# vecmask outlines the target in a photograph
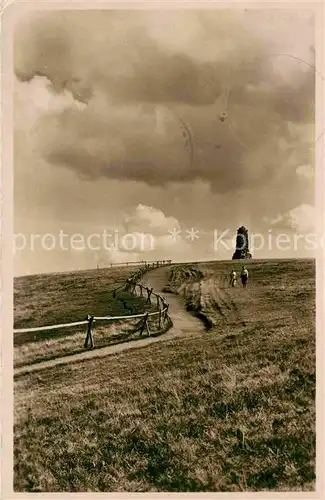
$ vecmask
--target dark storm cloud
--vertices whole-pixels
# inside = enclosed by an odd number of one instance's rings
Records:
[[[101,25],[103,30],[101,39],[94,41],[91,28],[96,29],[97,14],[89,13],[90,21],[84,16],[79,18],[72,14],[54,14],[38,18],[16,34],[16,74],[22,80],[27,80],[36,75],[48,76],[57,91],[67,88],[77,96],[79,84],[89,91],[100,86],[112,99],[123,102],[171,103],[212,104],[222,91],[222,74],[229,63],[221,61],[216,65],[202,61],[194,60],[189,53],[167,53],[158,43],[149,36],[145,20],[141,20],[141,14],[135,13],[135,20],[130,19],[130,15],[126,12],[125,17],[121,14],[107,12],[103,14],[106,21],[106,26]]]
[[[102,176],[117,179],[142,181],[154,185],[198,179],[209,182],[214,191],[230,191],[279,181],[280,177],[294,183],[297,159],[291,164],[278,142],[285,140],[288,144],[296,139],[295,130],[287,126],[287,122],[300,125],[313,122],[313,97],[315,81],[313,70],[292,60],[282,63],[281,71],[277,72],[278,58],[272,56],[274,45],[259,37],[247,27],[240,16],[215,12],[176,14],[175,24],[181,31],[163,33],[152,28],[152,16],[139,12],[90,12],[46,14],[17,29],[15,44],[16,75],[22,81],[28,81],[38,75],[47,76],[57,93],[67,90],[77,99],[86,103],[87,107],[81,111],[67,109],[59,113],[47,114],[40,119],[39,136],[39,151],[51,164],[69,167],[84,178],[96,179]],[[229,104],[229,117],[222,123],[219,115]],[[158,131],[157,120],[162,122],[163,133]],[[225,96],[231,87],[228,104]],[[157,105],[161,107],[157,119]]]

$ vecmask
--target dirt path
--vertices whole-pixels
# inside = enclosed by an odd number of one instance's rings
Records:
[[[140,280],[145,286],[152,287],[154,291],[163,294],[169,304],[169,314],[173,322],[173,327],[166,333],[156,337],[149,337],[142,339],[105,347],[72,355],[41,362],[36,364],[23,366],[14,370],[14,376],[41,370],[55,366],[74,362],[92,358],[101,357],[118,353],[130,349],[145,347],[154,343],[160,342],[180,337],[189,336],[204,331],[204,325],[200,320],[189,314],[186,310],[181,297],[177,295],[164,293],[163,289],[167,282],[168,266],[151,271]]]

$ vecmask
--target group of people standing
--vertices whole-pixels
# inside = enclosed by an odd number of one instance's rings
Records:
[[[246,288],[248,279],[248,271],[246,267],[244,266],[243,265],[241,271],[240,275],[241,281],[243,287]],[[237,283],[237,274],[235,270],[233,268],[230,274],[230,285],[233,287],[235,287]]]

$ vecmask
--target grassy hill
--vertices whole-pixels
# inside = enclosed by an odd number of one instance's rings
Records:
[[[251,325],[256,326],[258,322],[271,325],[286,326],[299,321],[311,326],[315,320],[315,269],[313,260],[298,260],[245,261],[249,271],[249,279],[247,288],[243,290],[239,278],[242,262],[211,262],[185,266],[181,265],[173,267],[166,290],[170,290],[183,296],[187,309],[202,318],[208,327],[242,324],[243,327]],[[233,288],[229,287],[229,278],[232,268],[237,272],[238,279],[237,286]]]
[[[14,328],[30,328],[82,320],[88,313],[97,316],[108,314],[112,315],[127,314],[132,310],[139,311],[139,305],[136,300],[132,302],[133,296],[128,297],[127,308],[119,298],[114,298],[112,294],[113,289],[123,284],[128,277],[134,272],[136,267],[121,267],[61,273],[44,274],[14,278]],[[18,334],[16,344],[20,341]]]
[[[137,268],[131,266],[105,269],[27,276],[14,279],[14,328],[18,329],[39,327],[81,321],[89,314],[96,316],[121,316],[141,313],[145,310],[151,309],[142,298],[121,290],[115,295],[112,290],[124,284],[126,279],[132,275]],[[83,351],[86,326],[75,326],[67,328],[18,333],[14,333],[14,356],[15,366],[20,366]],[[133,323],[129,322],[123,330],[122,326],[117,332],[114,325],[109,326],[101,324],[94,324],[94,335],[96,346],[106,345],[134,338]]]
[[[203,317],[208,327],[204,333],[194,331],[187,337],[165,341],[140,349],[134,349],[115,355],[59,366],[21,376],[15,380],[15,491],[227,491],[283,491],[314,490],[315,483],[315,266],[313,261],[287,261],[253,261],[249,263],[250,278],[247,290],[227,287],[226,278],[234,262],[217,262],[173,267],[166,289],[178,294],[192,313]]]

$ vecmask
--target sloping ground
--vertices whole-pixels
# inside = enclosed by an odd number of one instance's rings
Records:
[[[186,308],[186,304],[181,297],[174,294],[165,293],[169,273],[170,269],[167,267],[152,271],[143,277],[142,281],[146,286],[153,287],[155,291],[162,294],[166,299],[169,305],[168,311],[173,322],[173,327],[160,339],[163,340],[179,337],[186,336],[203,332],[203,327],[200,321],[196,318],[188,314]]]
[[[233,268],[240,274],[241,264],[212,262],[191,266],[191,273],[188,274],[185,266],[180,265],[173,269],[169,276],[169,282],[166,289],[183,296],[187,308],[204,321],[206,327],[211,328],[217,326],[222,329],[226,325],[246,326],[260,322],[274,324],[283,325],[298,321],[311,324],[315,321],[315,273],[314,262],[310,260],[271,261],[250,261],[248,265],[250,276],[247,288],[243,289],[239,282],[235,288],[229,287],[229,278],[230,272]]]
[[[217,272],[215,276],[208,265],[193,265],[189,266],[181,265],[177,265],[168,273],[168,285],[164,288],[168,292],[182,296],[186,309],[202,320],[206,328],[208,329],[218,326],[219,329],[225,326],[236,322],[245,326],[245,322],[240,320],[241,314],[232,296],[228,286],[229,279],[224,280],[224,273],[220,277]]]
[[[61,273],[56,273],[18,277],[14,279],[14,329],[30,328],[79,321],[83,320],[88,314],[100,316],[109,315],[135,314],[141,310],[141,301],[135,299],[133,295],[125,293],[120,293],[115,297],[112,292],[116,288],[124,284],[126,279],[132,275],[137,267],[122,267]],[[16,334],[14,338],[15,346],[37,338],[34,333],[32,334]],[[49,338],[60,335],[61,331],[49,331],[38,338]]]
[[[48,325],[67,323],[85,320],[88,313],[99,316],[127,316],[157,309],[154,304],[148,306],[145,298],[136,296],[129,291],[124,290],[125,280],[138,269],[132,266],[107,269],[22,277],[15,280],[14,315],[16,327],[38,328]],[[76,325],[61,329],[39,330],[35,332],[14,332],[14,364],[16,368],[35,363],[39,363],[53,359],[84,352],[84,347],[87,325]],[[141,338],[139,327],[140,322],[139,317],[119,322],[95,321],[92,330],[96,348],[112,345]],[[162,334],[167,327],[166,322],[160,329]],[[151,321],[152,330],[156,331],[154,321]]]
[[[84,337],[84,333],[80,333],[78,340],[81,352],[75,354],[53,357],[48,360],[38,362],[34,364],[19,365],[15,371],[15,376],[20,376],[25,373],[29,373],[45,369],[53,366],[66,364],[87,359],[96,358],[124,351],[128,349],[144,347],[154,343],[168,340],[183,336],[196,335],[204,331],[204,327],[200,321],[186,312],[186,305],[183,303],[182,298],[176,295],[169,295],[162,293],[165,287],[168,279],[168,267],[153,270],[143,277],[141,281],[144,285],[154,289],[157,292],[165,296],[169,304],[169,308],[168,312],[174,325],[165,333],[160,336],[154,337],[146,337],[142,339],[137,336],[135,340],[130,339],[126,342],[120,343],[85,352],[82,348],[82,340]],[[31,351],[31,346],[29,343],[26,347],[33,360],[35,357],[35,353]],[[50,353],[49,346],[46,346],[47,353]],[[123,330],[123,326],[120,324],[118,328]],[[69,339],[65,338],[63,342],[67,343]],[[25,353],[24,359],[29,359]],[[96,330],[94,335],[96,343]],[[56,353],[57,351],[57,341],[56,339]]]
[[[163,341],[173,331],[177,335],[177,318],[171,331],[147,348],[126,350],[119,354],[51,367],[42,371],[19,376],[15,383],[15,491],[22,491],[247,491],[283,491],[314,490],[315,484],[315,325],[313,312],[315,303],[314,262],[289,262],[251,263],[250,289],[224,290],[244,315],[245,326],[239,321],[225,320],[207,332],[200,321],[188,314],[183,324],[183,335]],[[228,272],[229,263],[211,263],[199,265],[209,284],[201,288],[213,314],[211,286],[215,275],[216,290],[222,287],[222,280]],[[185,297],[165,293],[174,313],[178,315]],[[157,270],[146,277],[156,288],[163,287],[164,278]],[[305,307],[299,316],[298,309]],[[190,279],[185,285],[190,289]],[[281,287],[286,287],[285,297]]]

